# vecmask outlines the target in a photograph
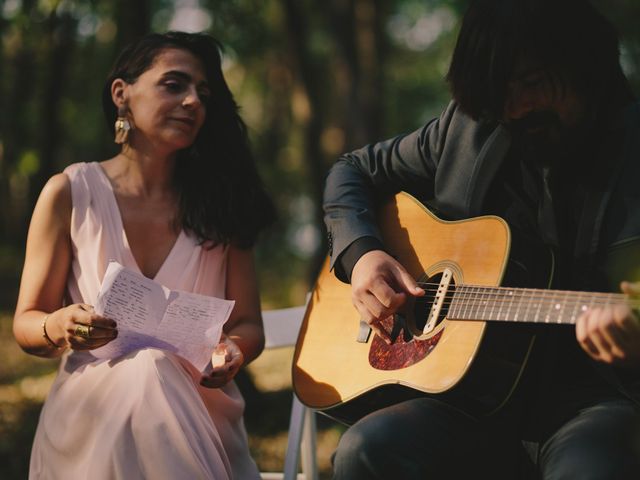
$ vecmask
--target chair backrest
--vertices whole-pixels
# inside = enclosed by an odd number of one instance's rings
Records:
[[[302,404],[294,394],[293,396],[284,468],[282,473],[270,472],[261,473],[263,480],[291,480],[295,479],[314,480],[318,479],[316,456],[316,428],[315,413],[310,409]],[[303,320],[306,308],[304,305],[290,308],[262,311],[264,327],[266,349],[290,346],[295,345],[300,327]],[[298,475],[298,467],[301,458],[302,464],[302,473]]]
[[[274,310],[267,310],[262,312],[265,335],[265,348],[268,349],[295,345],[300,327],[303,320],[306,308],[305,306],[292,307]]]

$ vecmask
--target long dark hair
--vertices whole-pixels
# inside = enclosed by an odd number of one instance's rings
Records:
[[[596,10],[588,0],[471,0],[464,17],[447,76],[454,98],[463,110],[474,118],[501,119],[507,92],[507,85],[518,59],[525,59],[538,65],[545,70],[557,74],[566,81],[562,88],[569,86],[596,104],[621,87],[629,87],[619,64],[619,42],[617,34],[611,23]]]
[[[260,180],[248,142],[246,127],[238,113],[238,107],[225,81],[221,67],[221,45],[213,38],[205,34],[177,32],[168,32],[164,34],[153,33],[126,47],[120,55],[105,83],[102,95],[103,110],[109,127],[113,133],[117,112],[111,96],[111,83],[119,77],[128,83],[134,83],[142,73],[151,67],[158,54],[168,48],[177,48],[189,51],[202,61],[211,93],[207,106],[205,120],[192,147],[179,152],[174,171],[174,185],[179,197],[178,221],[184,229],[192,232],[205,244],[233,243],[246,249],[255,243],[258,233],[275,220],[275,209]]]

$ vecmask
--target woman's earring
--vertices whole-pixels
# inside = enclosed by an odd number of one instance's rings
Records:
[[[122,107],[118,107],[118,116],[115,122],[115,144],[123,144],[127,143],[130,130],[132,129],[131,123],[128,118],[126,108]]]

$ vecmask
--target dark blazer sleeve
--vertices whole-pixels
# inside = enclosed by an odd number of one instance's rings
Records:
[[[323,203],[328,234],[332,269],[336,266],[336,261],[344,251],[356,240],[363,237],[373,237],[382,242],[380,234],[375,222],[375,201],[403,190],[423,199],[433,197],[435,173],[446,135],[446,131],[456,109],[456,104],[452,102],[440,117],[431,121],[421,128],[407,135],[401,135],[386,141],[370,145],[340,157],[327,176]],[[336,273],[341,280],[348,280],[339,268]]]

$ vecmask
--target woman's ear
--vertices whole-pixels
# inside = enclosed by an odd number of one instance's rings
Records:
[[[112,100],[117,108],[120,109],[126,105],[127,101],[127,91],[129,84],[120,78],[116,78],[111,85],[111,92]]]

